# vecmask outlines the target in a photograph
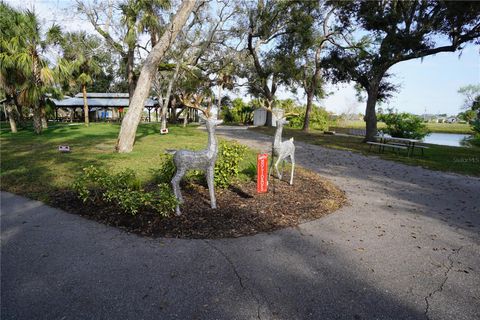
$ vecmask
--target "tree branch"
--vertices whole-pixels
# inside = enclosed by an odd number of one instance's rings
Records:
[[[89,9],[81,0],[77,0],[77,5],[79,10],[83,11],[94,28],[107,42],[114,49],[124,58],[126,57],[126,53],[122,45],[114,40],[107,31],[103,30],[100,26],[98,22],[99,17],[97,12],[93,9]],[[108,22],[109,27],[110,22]]]

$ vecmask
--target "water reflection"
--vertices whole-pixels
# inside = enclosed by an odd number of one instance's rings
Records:
[[[425,143],[441,145],[452,146],[460,146],[469,147],[471,146],[468,141],[473,136],[468,134],[462,134],[440,133],[431,133],[423,139],[424,144]]]

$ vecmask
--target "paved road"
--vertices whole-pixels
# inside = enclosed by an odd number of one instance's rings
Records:
[[[297,162],[329,178],[346,191],[350,205],[324,218],[300,226],[271,233],[235,239],[211,240],[151,239],[126,233],[8,193],[1,193],[1,319],[480,319],[480,179],[430,171],[347,152],[327,149],[297,142]],[[270,138],[237,128],[225,128],[218,131],[226,137],[234,138],[259,149],[268,149]]]

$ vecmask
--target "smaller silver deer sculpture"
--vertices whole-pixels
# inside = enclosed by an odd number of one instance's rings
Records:
[[[180,183],[187,171],[196,169],[206,171],[206,178],[209,190],[211,205],[212,210],[216,208],[216,201],[214,189],[214,169],[218,151],[218,147],[215,133],[215,129],[217,125],[222,123],[223,121],[211,118],[210,110],[211,106],[211,102],[206,109],[201,108],[200,106],[203,100],[202,96],[194,95],[192,103],[192,96],[189,95],[181,98],[182,103],[186,106],[192,108],[197,109],[205,115],[204,119],[208,133],[208,141],[207,148],[201,151],[179,150],[174,153],[173,160],[176,167],[176,172],[171,182],[175,196],[178,200],[179,204],[183,204],[184,202],[181,192]],[[177,205],[176,210],[176,214],[181,215],[180,205]]]
[[[274,138],[273,149],[274,155],[278,157],[275,166],[276,171],[280,181],[282,178],[284,166],[284,162],[287,157],[290,157],[292,167],[291,168],[290,185],[292,185],[293,181],[295,162],[295,146],[293,142],[293,137],[286,141],[282,141],[282,136],[283,126],[289,122],[283,117],[276,121],[276,130]],[[281,161],[282,163],[282,175],[279,170],[278,166]]]

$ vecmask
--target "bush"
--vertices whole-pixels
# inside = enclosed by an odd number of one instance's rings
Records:
[[[242,170],[242,174],[254,181],[256,180],[257,174],[257,167],[256,163],[252,162],[251,162]]]
[[[236,142],[221,142],[220,145],[217,159],[215,169],[215,186],[225,188],[229,186],[231,182],[234,177],[238,176],[239,172],[239,167],[240,163],[244,156],[247,149],[248,148]]]
[[[215,169],[215,186],[223,188],[228,187],[234,177],[238,176],[239,172],[239,166],[248,148],[236,142],[220,142],[219,149]],[[175,165],[173,161],[173,155],[162,155],[160,168],[152,170],[152,174],[154,177],[154,182],[159,183],[170,184],[173,177],[176,171]],[[198,170],[191,170],[186,173],[185,179],[191,181],[199,181],[205,184],[205,172]]]
[[[126,213],[133,215],[137,214],[141,210],[151,210],[163,216],[167,216],[174,211],[177,201],[170,189],[169,185],[165,183],[159,184],[157,190],[150,192],[144,190],[140,181],[133,170],[129,169],[116,174],[110,174],[105,170],[91,166],[83,169],[83,174],[77,177],[73,184],[73,188],[83,202],[102,202],[114,205]]]
[[[233,111],[229,106],[222,106],[221,111],[221,117],[225,123],[234,123],[238,120],[235,113]]]
[[[160,156],[160,161],[159,168],[157,169],[152,169],[151,172],[154,178],[153,181],[158,184],[161,183],[170,183],[176,171],[176,168],[173,161],[173,155],[169,154],[165,154]]]
[[[314,106],[311,111],[310,116],[310,128],[320,130],[324,130],[322,131],[328,130],[329,126],[329,114],[325,109]],[[299,116],[296,116],[289,119],[289,127],[294,128],[303,128],[305,117],[305,108],[297,108]]]
[[[480,137],[480,120],[478,119],[472,122],[472,130],[474,131],[475,137],[476,135],[479,139]]]
[[[474,133],[472,137],[467,140],[468,144],[474,146],[480,147],[480,120],[478,119],[474,120],[471,125]]]
[[[421,139],[430,133],[426,126],[423,122],[422,118],[409,113],[390,113],[386,114],[379,115],[378,120],[385,122],[387,128],[382,130],[387,133],[393,137],[404,138],[417,139]]]
[[[285,113],[294,113],[298,115],[288,118],[289,122],[288,126],[292,128],[302,128],[304,123],[305,116],[306,106],[298,107],[290,98],[285,100],[281,100],[277,102],[277,107],[282,108]],[[310,128],[320,130],[328,130],[330,114],[323,108],[312,104],[312,109],[310,115]]]
[[[217,187],[225,188],[229,186],[231,182],[231,180],[239,174],[239,166],[247,149],[248,148],[236,142],[220,142],[218,155],[215,167],[214,182]],[[154,177],[154,182],[162,184],[170,184],[173,177],[175,175],[176,169],[173,159],[173,155],[162,155],[161,166],[157,169],[152,170],[152,174]],[[205,184],[205,172],[198,170],[191,170],[186,173],[185,179],[189,181],[197,181]]]
[[[242,98],[237,98],[232,101],[232,107],[227,106],[223,106],[221,112],[223,119],[227,123],[240,123],[247,124],[252,123],[253,119],[253,113],[256,107],[257,107],[255,101],[252,101],[248,103],[243,102]]]

